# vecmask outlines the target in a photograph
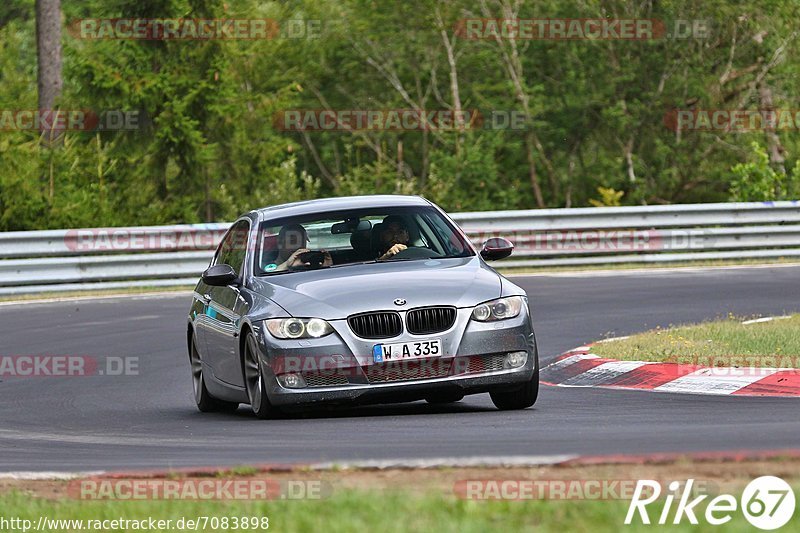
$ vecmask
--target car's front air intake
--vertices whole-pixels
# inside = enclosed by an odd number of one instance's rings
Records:
[[[370,339],[379,339],[395,337],[401,334],[402,330],[402,321],[398,313],[394,312],[376,312],[349,316],[348,323],[351,329],[358,337]]]
[[[417,335],[438,333],[449,329],[454,324],[456,317],[456,309],[452,307],[430,307],[412,310],[407,313],[406,320],[407,328],[409,332]]]
[[[440,359],[436,358],[425,361],[418,360],[404,361],[398,361],[374,364],[363,368],[366,376],[370,383],[400,382],[405,381],[442,378],[447,376],[450,372],[451,365],[451,361],[447,359]]]

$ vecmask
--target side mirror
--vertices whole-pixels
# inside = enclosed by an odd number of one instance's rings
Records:
[[[202,273],[202,278],[205,283],[212,286],[226,286],[238,279],[238,276],[232,267],[226,264],[221,264],[210,267]]]
[[[509,240],[499,237],[489,239],[484,243],[480,253],[485,260],[497,260],[509,257],[512,253],[514,246]]]

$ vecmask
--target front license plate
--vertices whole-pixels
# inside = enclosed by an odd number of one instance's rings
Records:
[[[389,344],[376,344],[373,348],[373,358],[375,363],[380,363],[386,361],[404,360],[440,356],[442,352],[441,349],[441,340],[434,340]]]

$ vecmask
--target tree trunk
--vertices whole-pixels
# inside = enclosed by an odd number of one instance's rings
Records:
[[[530,104],[530,98],[525,81],[523,65],[515,39],[505,39],[498,34],[495,39],[501,54],[506,71],[514,89],[514,95],[521,106],[528,131],[525,137],[530,181],[538,208],[546,207],[535,166],[537,154],[549,177],[553,197],[557,199],[560,195],[559,185],[555,169],[546,154],[544,147],[533,126],[533,114]],[[516,20],[520,5],[517,1],[513,5],[509,2],[504,0],[499,3],[504,19],[509,20]],[[480,3],[483,14],[487,18],[493,18],[485,0]],[[508,42],[508,49],[506,49],[504,42]]]
[[[402,178],[402,170],[404,163],[403,143],[402,140],[397,140],[397,174],[399,179]]]
[[[785,163],[785,155],[786,151],[776,130],[766,127],[764,128],[769,156],[771,166],[784,176],[786,174]],[[758,90],[761,110],[770,112],[774,111],[772,89],[763,81],[759,86]]]
[[[453,102],[453,110],[455,118],[454,124],[457,128],[458,134],[456,138],[456,154],[459,154],[466,125],[463,119],[459,85],[457,64],[455,51],[438,9],[436,13],[437,22],[440,28],[440,32],[445,49],[449,67],[450,87],[451,95]]]
[[[535,148],[534,146],[533,135],[530,131],[526,136],[526,147],[529,170],[529,176],[537,207],[540,208],[544,208],[545,204],[539,182],[535,164],[536,162],[534,152]]]
[[[204,203],[205,211],[205,222],[209,223],[214,221],[214,215],[211,194],[211,185],[209,176],[207,168],[204,167],[203,171],[204,181],[204,187],[205,199]]]
[[[38,66],[38,105],[40,113],[48,113],[55,109],[55,103],[61,93],[63,84],[62,75],[61,26],[61,17],[60,0],[35,0]],[[55,131],[43,125],[40,132],[44,135],[44,140],[50,143],[60,137],[60,132]]]

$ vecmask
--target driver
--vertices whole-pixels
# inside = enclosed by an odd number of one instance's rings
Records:
[[[264,269],[268,271],[282,271],[311,266],[302,260],[300,255],[309,251],[306,247],[309,239],[306,230],[302,225],[295,223],[291,223],[283,226],[279,232],[277,239],[277,251],[272,253],[272,257],[268,257],[267,261],[270,263]],[[322,266],[327,267],[332,265],[332,258],[328,252],[324,250],[325,258]]]
[[[380,248],[378,260],[386,260],[407,249],[409,244],[409,233],[405,221],[401,216],[395,215],[389,215],[383,219],[379,239]]]

